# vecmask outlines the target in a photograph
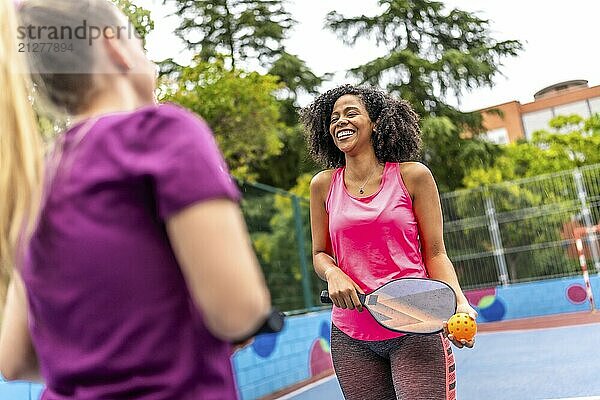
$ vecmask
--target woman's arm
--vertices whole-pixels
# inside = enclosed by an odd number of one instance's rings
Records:
[[[270,310],[270,296],[257,260],[252,248],[244,220],[238,206],[232,201],[223,199],[201,202],[186,208],[168,219],[167,230],[174,250],[192,296],[202,313],[207,326],[215,336],[225,340],[238,340],[254,332],[264,321]]]
[[[443,236],[443,220],[439,195],[435,181],[429,169],[421,163],[402,163],[401,168],[402,175],[413,201],[413,208],[419,229],[419,233],[424,264],[430,277],[445,282],[453,288],[457,297],[457,312],[466,312],[476,319],[477,313],[470,305],[461,288],[454,268],[446,252]]]
[[[0,335],[0,372],[6,380],[16,380],[41,381],[36,353],[33,347],[28,329],[28,305],[24,285],[22,279],[15,270],[9,285],[8,291]]]
[[[313,177],[310,186],[310,209],[312,244],[313,264],[315,271],[320,278],[328,283],[328,289],[329,295],[335,306],[342,308],[357,309],[362,312],[362,306],[357,295],[357,291],[362,292],[359,286],[338,267],[332,255],[332,252],[328,228],[328,215],[325,208],[326,200],[332,177],[332,170],[327,170],[319,173]]]

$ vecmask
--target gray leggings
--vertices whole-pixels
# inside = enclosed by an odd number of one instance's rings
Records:
[[[426,335],[407,335],[394,339],[379,341],[364,341],[351,338],[332,324],[331,339],[331,351],[335,372],[346,400],[455,400],[455,365],[450,343],[442,334]]]

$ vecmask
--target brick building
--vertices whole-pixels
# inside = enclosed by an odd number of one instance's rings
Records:
[[[595,113],[600,113],[600,86],[589,87],[587,80],[574,80],[555,84],[538,91],[534,96],[535,101],[523,104],[517,101],[513,101],[478,110],[483,114],[483,124],[487,131],[485,137],[494,143],[503,144],[509,143],[523,138],[530,139],[533,132],[542,129],[547,129],[549,120],[558,115],[567,115],[576,114],[586,118]],[[501,111],[501,115],[495,112],[489,112],[494,109]]]

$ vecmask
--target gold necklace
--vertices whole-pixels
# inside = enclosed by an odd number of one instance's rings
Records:
[[[372,177],[377,169],[377,166],[378,168],[379,164],[377,164],[363,184],[360,186],[359,187],[359,192],[360,194],[364,194],[364,188],[369,181]]]

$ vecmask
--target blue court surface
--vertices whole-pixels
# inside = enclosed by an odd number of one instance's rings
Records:
[[[600,399],[600,324],[584,325],[545,329],[483,333],[478,334],[475,349],[454,349],[457,366],[457,400],[503,400],[570,399],[587,400]],[[329,377],[280,398],[287,400],[344,400],[335,377]]]

